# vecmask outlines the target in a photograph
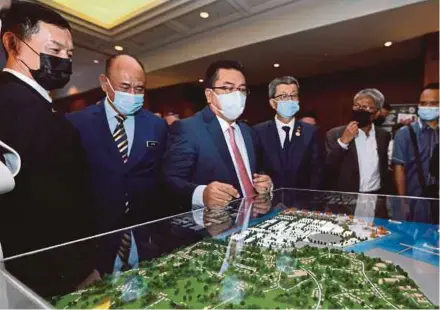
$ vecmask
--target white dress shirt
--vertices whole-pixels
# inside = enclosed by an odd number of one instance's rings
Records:
[[[376,134],[374,125],[373,123],[368,137],[363,130],[359,130],[358,135],[355,139],[355,143],[357,151],[359,169],[360,177],[360,181],[359,192],[370,192],[379,190],[381,185],[380,175],[379,168],[379,160],[377,147]],[[338,142],[341,147],[348,150],[348,144],[344,144],[339,138]]]
[[[34,80],[28,77],[21,73],[9,68],[4,68],[3,70],[4,72],[8,72],[12,74],[33,88],[40,94],[49,102],[52,103],[52,99],[49,95],[48,91],[46,90],[41,86]]]
[[[284,143],[286,136],[286,132],[281,128],[286,126],[290,128],[289,133],[289,141],[291,141],[293,130],[295,123],[295,118],[294,118],[287,124],[282,123],[277,117],[276,115],[275,117],[275,121],[278,133],[278,135],[280,139],[281,147],[283,148]]]
[[[217,116],[216,116],[220,124],[230,155],[232,159],[233,163],[240,185],[242,194],[244,190],[243,184],[238,172],[238,167],[234,155],[230,141],[230,137],[229,134],[228,129],[231,125],[234,128],[235,140],[236,143],[244,162],[246,170],[250,179],[252,184],[252,178],[249,160],[245,144],[244,139],[239,126],[235,122],[230,125],[224,120]],[[192,200],[192,204],[198,206],[204,206],[203,199],[203,192],[208,185],[198,185],[193,193]]]

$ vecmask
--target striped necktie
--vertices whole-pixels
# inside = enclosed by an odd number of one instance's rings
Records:
[[[118,123],[113,134],[113,138],[119,151],[121,155],[122,160],[124,164],[128,161],[128,140],[126,132],[124,126],[125,117],[117,114],[116,118]],[[120,246],[117,254],[120,258],[123,264],[122,270],[129,270],[129,257],[131,246],[131,229],[124,232]],[[128,198],[126,193],[125,210],[125,214],[127,214],[129,210],[129,203]]]

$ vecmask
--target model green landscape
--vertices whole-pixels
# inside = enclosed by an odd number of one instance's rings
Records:
[[[141,263],[139,268],[104,278],[86,289],[61,297],[52,298],[56,308],[193,308],[314,308],[399,309],[431,309],[435,307],[423,294],[416,285],[401,268],[378,258],[371,258],[364,255],[347,252],[337,249],[320,248],[308,246],[279,250],[256,246],[258,240],[247,244],[242,244],[232,237],[226,241],[207,239],[185,248],[179,249],[161,258]]]
[[[392,234],[386,229],[350,215],[314,212],[290,208],[275,217],[233,234],[225,240],[207,239],[154,260],[140,263],[140,268],[105,277],[90,287],[53,300],[54,305],[59,308],[227,308],[311,308],[315,309],[354,308],[376,309],[435,308],[405,271],[391,262],[341,250],[352,245],[384,237]],[[174,219],[176,225],[189,220]]]

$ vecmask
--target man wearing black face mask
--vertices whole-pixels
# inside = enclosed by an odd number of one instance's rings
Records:
[[[90,217],[86,210],[90,210],[87,190],[87,167],[79,135],[71,124],[60,114],[54,112],[48,90],[64,87],[69,80],[71,72],[73,46],[69,23],[57,13],[38,4],[27,2],[17,2],[1,14],[2,26],[1,32],[2,42],[7,58],[5,69],[0,74],[0,140],[8,144],[20,154],[22,161],[22,170],[15,180],[16,186],[15,191],[0,196],[1,215],[0,220],[0,239],[5,257],[16,255],[88,236],[93,233],[88,222]],[[86,278],[93,269],[83,263],[93,263],[89,256],[93,251],[87,247],[77,245],[72,252],[67,248],[45,252],[27,260],[12,260],[6,264],[6,269],[31,288],[44,296],[69,290]]]
[[[332,129],[327,133],[326,146],[326,182],[328,187],[333,190],[349,192],[376,193],[382,193],[388,181],[387,162],[387,151],[390,138],[387,132],[379,128],[375,127],[374,122],[378,115],[383,103],[383,95],[376,89],[364,89],[355,95],[352,114],[352,121],[346,126],[339,127]]]

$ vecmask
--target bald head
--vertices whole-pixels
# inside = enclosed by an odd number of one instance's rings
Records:
[[[107,60],[106,67],[106,72],[100,76],[100,81],[103,91],[107,93],[111,100],[114,100],[114,91],[119,91],[134,94],[140,94],[144,93],[146,80],[143,66],[135,57],[124,54],[113,56]]]

